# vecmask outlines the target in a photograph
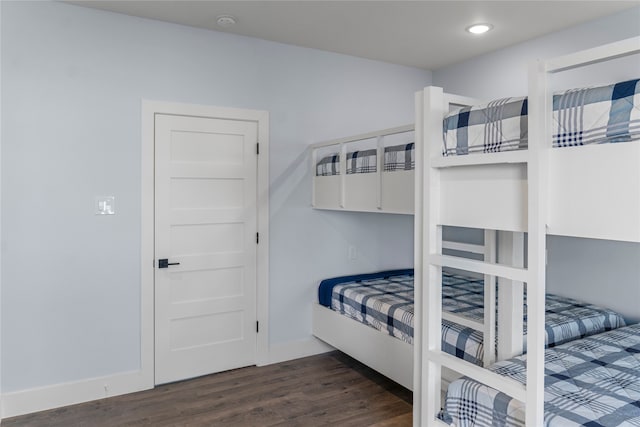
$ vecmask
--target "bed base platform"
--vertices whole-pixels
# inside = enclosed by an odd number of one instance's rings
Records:
[[[640,173],[640,141],[631,142],[551,149],[549,155],[549,223],[548,234],[636,242],[640,242]]]
[[[413,345],[349,318],[319,304],[313,304],[312,335],[323,341],[410,390],[413,390],[413,375],[414,349]],[[441,392],[445,392],[450,382],[462,376],[450,369],[444,368],[442,374],[442,381]]]
[[[640,242],[640,182],[640,142],[622,143],[548,149],[549,210],[547,234],[621,241]],[[441,224],[447,225],[521,232],[526,232],[527,225],[528,197],[526,163],[515,163],[526,155],[525,151],[513,158],[513,152],[496,153],[492,156],[496,163],[489,166],[464,164],[457,167],[446,167],[447,163],[457,164],[458,158],[445,158],[441,168]],[[502,154],[506,154],[505,159],[509,163],[499,163],[503,158]],[[471,154],[465,157],[485,156],[483,154]]]
[[[413,390],[413,345],[349,318],[319,304],[313,304],[313,335],[398,383],[408,389]]]

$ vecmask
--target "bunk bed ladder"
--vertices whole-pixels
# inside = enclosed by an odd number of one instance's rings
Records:
[[[417,111],[422,117],[423,165],[423,221],[421,229],[422,250],[421,292],[418,312],[422,312],[420,349],[416,351],[416,357],[422,357],[421,380],[419,419],[414,418],[414,426],[447,425],[437,418],[441,410],[441,367],[446,367],[495,388],[526,404],[526,427],[542,425],[543,410],[544,328],[546,187],[546,148],[539,142],[551,140],[546,135],[548,124],[543,122],[544,129],[536,122],[530,125],[531,148],[525,153],[494,157],[495,161],[485,156],[482,164],[501,163],[505,160],[526,164],[528,180],[528,269],[523,268],[523,261],[520,251],[523,247],[524,233],[516,232],[508,236],[501,232],[497,234],[503,247],[499,261],[509,261],[510,265],[497,264],[495,256],[487,255],[484,262],[442,254],[441,196],[440,173],[444,167],[474,165],[472,155],[463,160],[442,161],[440,149],[443,116],[449,109],[441,88],[429,87],[424,90],[422,98],[417,100]],[[486,312],[496,313],[489,302],[495,301],[495,277],[502,289],[508,289],[507,295],[516,296],[526,281],[528,289],[528,339],[527,386],[441,351],[442,293],[442,267],[456,268],[485,275],[485,324],[496,320]],[[539,93],[532,105],[537,111],[529,114],[536,120],[543,120],[548,98],[544,79],[538,74],[532,88]],[[494,338],[489,334],[485,343],[485,364],[492,362],[491,346],[486,343]],[[496,233],[486,230],[484,239],[496,239]],[[523,344],[513,339],[513,351]],[[519,335],[514,331],[510,331],[512,337]]]
[[[443,319],[475,330],[481,332],[486,339],[486,342],[491,343],[491,351],[485,351],[483,358],[483,366],[488,366],[495,362],[497,350],[496,341],[496,277],[485,273],[484,278],[485,289],[484,296],[484,305],[487,309],[484,312],[484,317],[482,321],[463,315],[451,312],[443,312],[442,317]],[[497,244],[497,230],[485,230],[484,235],[484,245],[471,244],[449,241],[443,241],[442,249],[472,255],[482,255],[484,262],[495,263],[498,255],[496,250]]]

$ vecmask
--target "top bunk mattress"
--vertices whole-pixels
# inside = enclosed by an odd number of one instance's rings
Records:
[[[415,169],[415,143],[409,143],[400,145],[385,147],[384,154],[383,171],[390,171],[411,170]],[[349,152],[347,154],[347,165],[346,170],[347,174],[370,173],[375,173],[377,170],[377,149],[364,150]],[[322,158],[316,165],[316,176],[331,176],[340,174],[340,154],[331,154]]]
[[[640,325],[636,324],[568,343],[545,351],[544,426],[568,427],[573,426],[640,426]],[[524,426],[524,404],[499,391],[470,379],[464,378],[452,382],[448,388],[443,419],[460,427]],[[526,355],[499,362],[488,369],[524,384],[526,379]]]
[[[413,343],[414,294],[413,269],[407,269],[326,279],[319,284],[319,303],[344,315],[409,343]],[[562,343],[624,326],[624,318],[614,311],[571,299],[548,294],[546,300],[546,310],[545,325],[547,346],[552,347]],[[443,310],[461,315],[482,322],[484,314],[483,280],[450,272],[445,270],[443,274]],[[484,353],[483,336],[481,332],[443,319],[442,330],[442,350],[472,363],[482,365]]]
[[[553,95],[553,147],[579,146],[593,144],[625,142],[640,139],[640,80],[636,79],[607,86],[567,90]],[[526,97],[499,99],[483,105],[462,108],[447,115],[443,121],[444,143],[443,153],[445,156],[489,152],[496,152],[526,149],[528,144],[528,101]]]

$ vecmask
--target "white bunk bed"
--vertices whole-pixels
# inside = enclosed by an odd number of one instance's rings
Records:
[[[414,379],[414,426],[447,425],[437,418],[441,408],[440,399],[441,371],[447,367],[524,403],[526,427],[544,425],[544,328],[546,234],[635,242],[640,241],[640,142],[597,144],[581,147],[552,149],[552,98],[547,75],[640,52],[640,38],[634,38],[555,59],[532,63],[529,73],[528,122],[528,149],[443,157],[442,137],[443,119],[452,105],[476,105],[476,100],[444,94],[441,88],[428,87],[416,95],[416,246],[415,280]],[[451,267],[499,278],[499,306],[521,307],[522,284],[527,283],[528,327],[526,369],[519,372],[521,382],[481,368],[441,351],[441,276],[443,267]],[[476,261],[443,255],[442,228],[446,225],[512,232],[498,257],[498,263]],[[499,332],[507,324],[514,325],[512,331],[522,330],[521,316],[498,319]],[[519,249],[525,232],[528,233],[528,268],[524,268],[524,254]]]
[[[414,185],[415,181],[414,166],[414,152],[413,125],[402,126],[311,145],[311,153],[313,177],[312,190],[312,207],[318,209],[405,214],[414,214]],[[364,141],[366,149],[362,149]]]

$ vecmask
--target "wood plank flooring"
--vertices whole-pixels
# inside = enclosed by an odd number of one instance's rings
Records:
[[[155,389],[2,420],[2,427],[20,427],[139,426],[240,426],[245,427],[296,426],[387,427],[412,426],[412,393],[340,352],[333,352],[263,367],[249,367],[156,387]]]

